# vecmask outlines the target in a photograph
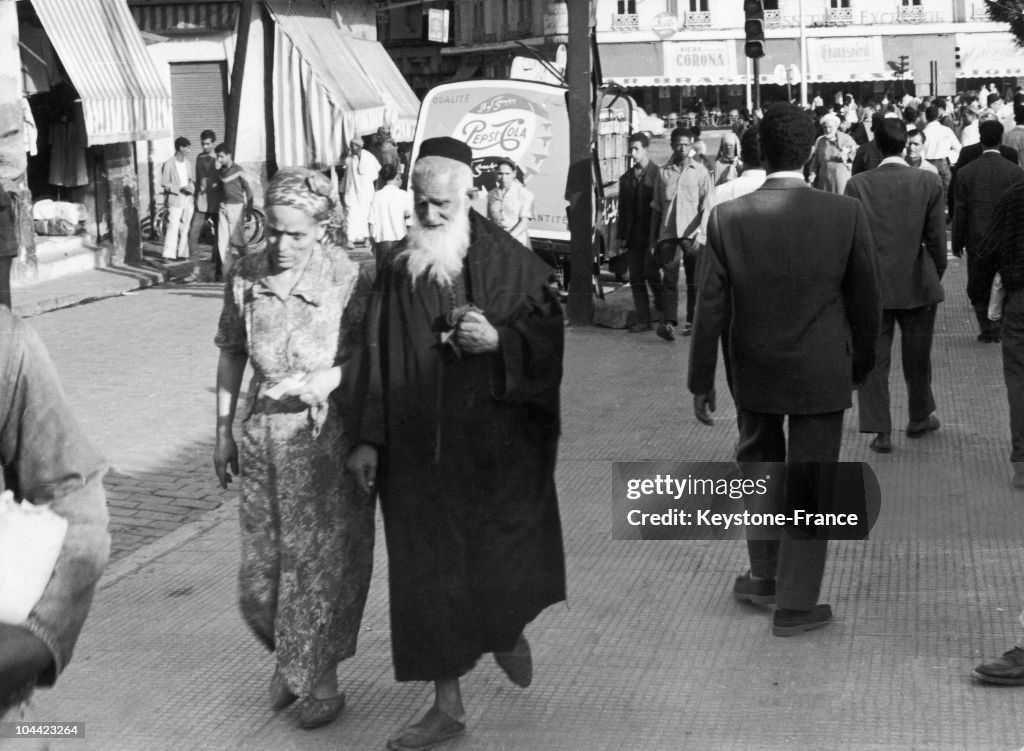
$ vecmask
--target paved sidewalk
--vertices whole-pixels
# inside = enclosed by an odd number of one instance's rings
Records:
[[[537,668],[533,687],[517,690],[486,657],[464,682],[469,732],[442,749],[572,750],[863,749],[1019,749],[1024,743],[1019,711],[1024,689],[986,687],[971,682],[970,667],[1009,648],[1020,630],[1015,617],[1024,602],[1024,588],[1017,586],[1024,547],[1024,494],[1009,485],[1007,408],[998,347],[975,342],[971,312],[963,296],[964,266],[954,260],[946,277],[933,361],[942,430],[917,441],[895,434],[893,454],[879,458],[856,430],[856,409],[846,416],[843,459],[870,462],[883,488],[883,514],[870,541],[833,543],[823,593],[837,613],[833,626],[788,640],[770,635],[770,610],[739,604],[729,595],[733,577],[747,568],[742,542],[611,541],[611,461],[730,460],[735,413],[720,373],[720,405],[713,428],[695,423],[685,385],[687,339],[669,345],[656,337],[596,328],[568,330],[559,485],[569,572],[569,603],[548,609],[528,630]],[[273,662],[244,628],[234,601],[238,558],[234,499],[114,563],[104,579],[73,661],[57,688],[36,695],[41,719],[85,722],[86,739],[53,743],[53,749],[381,749],[387,736],[424,709],[431,692],[422,684],[395,684],[391,672],[383,537],[378,526],[375,573],[358,654],[338,671],[349,705],[339,722],[318,731],[297,730],[292,712],[271,713],[264,698]],[[162,424],[174,449],[152,461],[182,469],[208,425],[191,426],[191,405],[173,404],[184,415]],[[907,419],[897,357],[892,378],[896,425]],[[170,415],[157,390],[153,398],[161,421]],[[63,368],[73,396],[83,387]],[[138,315],[137,299],[117,302]],[[196,290],[195,304],[214,305]]]

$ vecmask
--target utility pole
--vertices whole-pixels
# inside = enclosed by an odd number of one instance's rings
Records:
[[[570,127],[570,169],[568,184],[571,277],[567,310],[570,325],[590,325],[593,315],[592,271],[594,264],[593,231],[593,178],[592,155],[593,130],[590,37],[591,15],[591,0],[568,0],[569,41],[567,48],[566,76],[568,84],[568,111]]]

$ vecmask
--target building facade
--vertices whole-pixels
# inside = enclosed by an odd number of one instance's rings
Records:
[[[1024,72],[1024,56],[1003,24],[990,22],[981,0],[765,0],[766,56],[757,63],[763,101],[802,97],[805,102],[817,95],[829,103],[838,92],[853,94],[860,102],[898,96],[903,92],[948,96],[994,82],[1000,89],[1016,86]],[[597,30],[603,79],[629,89],[646,109],[662,115],[702,107],[727,109],[751,104],[754,66],[744,55],[743,3],[702,0],[597,0]]]

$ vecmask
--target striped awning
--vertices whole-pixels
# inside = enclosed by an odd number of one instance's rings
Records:
[[[992,33],[964,33],[956,34],[956,43],[960,59],[959,68],[956,73],[956,78],[978,78],[1017,77],[1024,76],[1024,51],[1017,47],[1013,36],[1007,32],[994,32]]]
[[[397,141],[413,141],[420,104],[419,100],[394,61],[383,46],[377,41],[356,39],[349,37],[348,42],[368,77],[376,83],[378,91],[385,100],[386,108],[385,122],[390,126],[393,138]]]
[[[374,132],[386,122],[387,105],[371,79],[366,74],[342,31],[319,3],[299,0],[266,0],[266,6],[275,21],[273,73],[273,103],[276,159],[279,167],[301,166],[324,167],[340,162],[347,140]]]
[[[140,30],[146,32],[202,32],[235,30],[239,8],[238,0],[216,0],[208,2],[176,3],[150,3],[140,4],[136,1],[129,0],[131,12]]]
[[[81,100],[88,146],[169,137],[172,130],[172,108],[170,92],[158,73],[124,0],[33,0],[32,4]]]

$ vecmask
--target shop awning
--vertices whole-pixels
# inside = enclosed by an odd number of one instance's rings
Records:
[[[858,37],[810,38],[807,41],[807,81],[812,82],[891,81],[895,81],[895,74],[884,58],[881,36]],[[906,79],[913,78],[913,72],[909,70],[903,74]]]
[[[598,45],[598,53],[600,57],[601,74],[605,83],[616,83],[623,86],[636,86],[648,84],[623,83],[627,80],[633,81],[650,76],[663,70],[660,43],[650,42],[636,42],[634,43],[610,44],[603,43]]]
[[[672,41],[657,43],[608,44],[600,46],[602,74],[606,83],[615,83],[625,87],[668,86],[736,85],[745,83],[746,77],[737,60],[736,45],[733,40],[716,40],[712,41]]]
[[[413,141],[420,104],[419,100],[392,58],[380,42],[349,37],[347,41],[367,76],[373,80],[386,105],[385,124],[390,126],[393,138],[397,141]]]
[[[81,99],[88,146],[172,136],[171,95],[145,48],[144,42],[124,0],[33,0],[32,4],[58,56]]]
[[[960,66],[956,73],[957,78],[1015,77],[1024,75],[1024,51],[1017,47],[1011,34],[1004,32],[991,33],[956,33],[956,44],[959,50]]]
[[[266,0],[266,6],[276,23],[273,69],[273,103],[276,159],[279,167],[300,166],[328,166],[340,162],[347,140],[374,132],[386,122],[387,105],[374,83],[366,74],[344,34],[319,3],[296,0]]]

